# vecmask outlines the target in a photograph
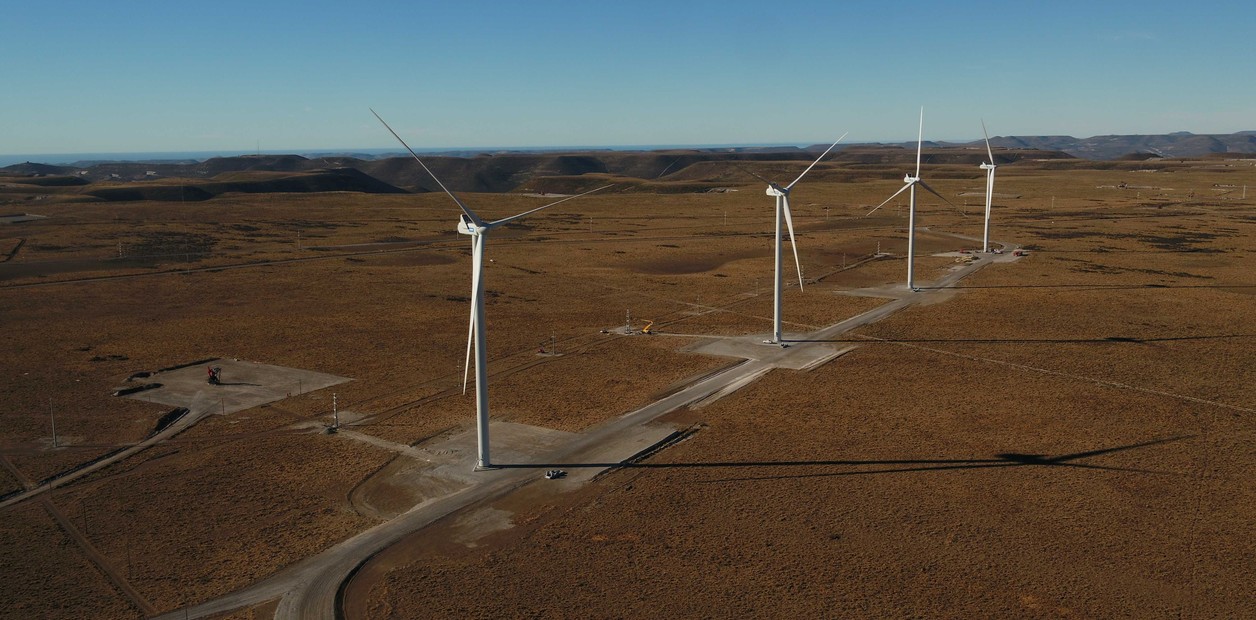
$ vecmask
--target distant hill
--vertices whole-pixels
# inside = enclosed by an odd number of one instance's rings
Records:
[[[576,193],[613,180],[625,191],[664,192],[700,192],[748,182],[753,178],[745,169],[784,180],[797,174],[828,144],[815,149],[771,147],[541,153],[510,152],[461,157],[423,155],[424,163],[453,191],[467,192]],[[89,184],[82,193],[104,200],[200,201],[228,192],[291,192],[346,191],[380,193],[440,191],[440,185],[409,156],[362,160],[346,156],[308,158],[296,155],[248,155],[179,163],[105,162],[82,168],[25,163],[0,169],[0,175],[23,176],[16,182],[50,184]],[[856,145],[834,152],[825,163],[811,173],[814,180],[842,181],[872,177],[897,178],[915,158],[914,143],[910,149],[896,146]],[[985,148],[928,145],[923,153],[927,163],[977,165],[986,159]],[[995,163],[1006,164],[1025,159],[1041,160],[1072,159],[1068,154],[1034,149],[999,149]]]
[[[85,194],[110,201],[158,200],[163,201],[198,201],[210,199],[220,194],[232,192],[247,193],[296,193],[341,191],[371,193],[406,193],[402,190],[351,168],[314,170],[306,172],[260,171],[224,172],[206,181],[179,179],[160,179],[122,184],[104,184],[87,189]]]
[[[1138,153],[1151,154],[1166,158],[1196,158],[1217,153],[1256,154],[1256,131],[1245,131],[1232,134],[1195,134],[1184,132],[1156,135],[1106,135],[1080,139],[1069,136],[1031,136],[991,137],[991,146],[1007,148],[1030,148],[1060,151],[1082,159],[1101,160],[1111,160]],[[982,146],[981,140],[966,144]]]
[[[600,149],[575,152],[527,151],[498,151],[465,156],[423,155],[424,163],[453,191],[567,193],[584,190],[613,178],[626,191],[677,192],[711,191],[750,180],[747,167],[768,178],[787,180],[829,145],[821,144],[805,147],[729,147],[635,151]],[[110,161],[84,166],[56,166],[29,162],[0,168],[0,173],[21,184],[60,185],[92,184],[82,192],[105,200],[206,200],[226,192],[295,192],[346,191],[380,193],[441,191],[439,185],[409,156],[359,158],[347,153],[313,157],[266,154],[211,158],[203,161],[129,162]],[[1066,136],[992,137],[995,163],[1002,165],[1028,160],[1039,166],[1070,166],[1098,159],[1091,166],[1112,166],[1155,159],[1216,157],[1256,153],[1256,130],[1224,135],[1198,135],[1184,132],[1162,135],[1099,136],[1083,139]],[[898,178],[915,159],[916,143],[840,145],[811,178],[836,182],[865,178]],[[983,140],[964,143],[924,142],[924,163],[976,166],[989,158]],[[972,171],[951,171],[943,174],[970,175]]]

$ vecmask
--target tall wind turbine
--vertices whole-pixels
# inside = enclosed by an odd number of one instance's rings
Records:
[[[916,186],[918,185],[950,204],[952,203],[924,182],[920,175],[923,129],[923,106],[920,112],[920,119],[915,174],[907,173],[904,178],[904,186],[868,213],[865,217],[871,214],[892,200],[904,191],[910,190],[909,195],[908,256],[907,263],[907,287],[911,290],[917,290],[914,285],[914,243],[916,204]]]
[[[490,457],[487,378],[482,269],[485,243],[489,234],[493,229],[533,213],[572,199],[606,189],[608,185],[495,221],[486,221],[480,218],[450,191],[395,131],[372,109],[372,113],[407,150],[420,165],[453,200],[462,211],[457,229],[459,233],[471,236],[472,245],[472,292],[466,364],[464,368],[464,394],[466,390],[473,346],[475,355],[475,381],[478,448],[476,470],[493,469]]]
[[[982,119],[982,126],[989,159],[989,163],[982,163],[980,168],[987,171],[986,197],[982,253],[989,253],[989,231],[995,172],[997,165],[995,164],[986,128]]]
[[[783,345],[781,321],[781,307],[783,278],[782,269],[783,240],[781,223],[783,215],[789,234],[799,279],[800,290],[804,287],[795,239],[789,200],[791,189],[848,134],[843,134],[792,182],[783,187],[743,167],[746,172],[768,184],[765,194],[775,197],[775,211],[776,217],[774,259],[775,268],[774,283],[774,295],[773,336],[769,343]]]

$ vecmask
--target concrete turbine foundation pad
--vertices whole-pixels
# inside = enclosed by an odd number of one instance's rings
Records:
[[[494,420],[489,423],[492,462],[500,468],[476,472],[477,435],[474,428],[465,429],[413,446],[392,446],[403,458],[397,458],[355,489],[350,498],[356,509],[386,520],[428,504],[449,498],[475,486],[485,485],[501,479],[536,476],[538,480],[546,469],[559,468],[567,470],[567,476],[559,480],[545,481],[545,486],[556,491],[570,490],[588,481],[601,472],[655,445],[676,432],[670,424],[648,424],[621,429],[611,441],[604,440],[590,441],[589,436],[544,428]],[[342,438],[380,442],[351,431],[342,431]]]
[[[193,411],[212,408],[212,412],[230,413],[285,399],[292,396],[347,382],[349,378],[311,371],[230,359],[217,359],[206,363],[157,373],[141,381],[160,383],[161,387],[130,394],[127,398],[179,407],[186,407]],[[208,384],[207,367],[221,366],[221,385]]]
[[[848,351],[849,347],[840,349],[824,344],[806,342],[807,334],[782,334],[788,347],[783,348],[778,345],[765,344],[764,340],[770,337],[769,333],[754,336],[713,339],[698,343],[686,349],[692,352],[707,355],[738,358],[764,362],[774,367],[798,370],[810,370]]]

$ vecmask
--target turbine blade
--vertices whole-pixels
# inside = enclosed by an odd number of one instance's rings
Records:
[[[915,175],[918,179],[920,176],[921,158],[923,131],[923,105],[920,111],[920,118],[918,138],[918,146],[916,162],[916,171]]]
[[[767,179],[743,166],[739,164],[734,164],[737,168],[766,183],[769,185],[774,185],[774,182]]]
[[[981,121],[983,130],[983,134],[989,157],[989,164],[994,165],[994,160],[989,140],[988,133],[984,124],[984,120]]]
[[[783,211],[789,234],[791,246],[795,260],[800,286],[800,291],[803,287],[803,281],[793,226],[788,193],[782,195],[783,201]]]
[[[906,183],[901,188],[880,204],[875,207],[864,216],[865,217],[869,216],[874,212],[892,200],[904,191],[911,187],[913,183]]]
[[[569,196],[557,201],[508,217],[497,220],[486,224],[487,227],[492,228],[521,218],[530,214],[556,205],[567,201],[598,192],[613,186],[613,184],[600,187],[577,195]]]
[[[827,149],[791,183],[783,189],[789,190],[798,182],[817,164],[839,143],[844,139],[849,132],[845,133]]]
[[[478,302],[480,304],[479,293],[483,251],[482,247],[483,241],[480,234],[472,235],[472,256],[473,260],[472,275],[472,291],[468,335],[464,371],[463,395],[465,395],[468,383],[473,341],[476,336],[475,331],[475,319]]]
[[[949,205],[959,211],[962,216],[967,217],[966,213],[951,201],[928,185],[923,181],[916,182],[932,194],[941,199]]]
[[[441,181],[426,165],[411,148],[373,109],[369,110],[407,150],[420,165],[437,183],[444,192],[451,197],[464,213],[478,226],[483,226],[483,221],[450,191]]]
[[[947,200],[946,196],[943,196],[931,187],[929,187],[929,184],[923,181],[917,181],[921,186],[934,196],[940,198],[949,205],[956,208],[961,208],[959,207],[955,207],[955,203]]]
[[[927,182],[922,181],[917,181],[922,187],[934,196],[942,198],[942,202],[945,202],[957,211],[964,217],[968,217],[968,213],[963,212],[962,208],[958,207],[955,203],[948,201],[946,196],[943,196],[931,187],[929,187]]]

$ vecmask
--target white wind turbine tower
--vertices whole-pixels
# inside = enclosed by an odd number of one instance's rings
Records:
[[[464,394],[466,390],[473,342],[475,355],[475,381],[478,449],[476,470],[492,469],[489,446],[489,431],[487,377],[482,270],[485,243],[489,234],[493,229],[533,213],[572,199],[606,189],[609,185],[573,196],[505,218],[489,222],[482,220],[449,190],[432,172],[400,136],[372,109],[372,113],[407,150],[421,166],[453,200],[462,211],[457,228],[460,234],[470,235],[472,243],[472,292],[466,364],[464,368]]]
[[[916,185],[918,185],[950,204],[952,203],[921,180],[920,172],[923,129],[923,106],[920,113],[920,124],[919,128],[915,175],[907,173],[904,178],[904,186],[866,214],[865,218],[892,200],[904,191],[910,190],[909,197],[908,252],[907,264],[907,287],[911,290],[917,290],[914,286],[914,244],[916,201]]]
[[[985,213],[983,233],[983,242],[982,253],[989,253],[989,230],[995,174],[997,166],[994,161],[987,130],[982,119],[983,134],[990,162],[981,164],[980,168],[987,171],[987,179]]]
[[[766,342],[784,346],[782,337],[781,316],[781,305],[783,280],[782,267],[783,241],[781,224],[783,215],[789,234],[799,279],[800,290],[804,287],[795,239],[789,200],[789,195],[793,187],[848,134],[843,134],[792,182],[783,187],[745,168],[743,170],[768,184],[765,194],[775,197],[775,212],[776,216],[774,258],[775,267],[774,284],[774,299],[773,332],[772,339]]]

